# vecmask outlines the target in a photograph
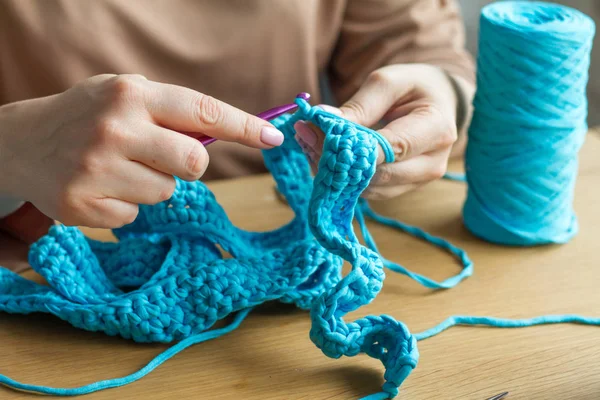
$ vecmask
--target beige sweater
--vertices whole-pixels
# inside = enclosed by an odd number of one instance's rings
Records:
[[[0,0],[0,105],[61,92],[83,79],[102,73],[137,73],[145,75],[148,79],[186,86],[213,96],[254,114],[289,101],[300,91],[312,93],[314,102],[321,102],[320,77],[327,77],[336,102],[341,103],[354,93],[370,72],[382,66],[397,63],[428,63],[442,67],[455,76],[474,83],[474,65],[464,46],[464,29],[456,0],[101,0]],[[217,142],[208,148],[211,161],[203,180],[247,175],[265,171],[260,151],[235,144]],[[0,218],[15,208],[15,200],[5,200],[3,206],[0,192]]]
[[[0,0],[0,104],[57,93],[88,77],[103,73],[141,73],[149,79],[186,86],[213,96],[252,113],[288,102],[300,91],[312,93],[314,101],[320,101],[319,75],[329,78],[335,99],[341,103],[357,90],[369,72],[386,64],[423,62],[441,66],[450,72],[472,82],[474,78],[474,66],[464,47],[463,25],[456,2],[450,0],[129,0]],[[260,152],[234,144],[216,143],[209,147],[211,163],[204,179],[225,178],[265,171]]]

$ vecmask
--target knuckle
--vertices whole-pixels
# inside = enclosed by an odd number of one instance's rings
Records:
[[[112,88],[115,94],[128,94],[135,90],[135,83],[131,76],[120,75],[113,78],[112,83]]]
[[[113,74],[99,74],[90,77],[86,79],[81,80],[74,84],[69,90],[74,89],[83,89],[93,87],[104,84],[108,81],[117,77],[117,75]]]
[[[219,125],[223,119],[223,109],[218,100],[210,96],[202,94],[198,94],[193,101],[193,108],[196,119],[200,124],[202,126],[213,127]]]
[[[115,77],[111,81],[111,91],[113,96],[113,100],[118,101],[130,101],[136,99],[140,96],[142,89],[139,79],[134,76],[130,75],[120,75]]]
[[[244,142],[250,142],[253,138],[254,140],[254,133],[259,131],[259,127],[256,125],[255,121],[251,118],[245,118],[243,122],[243,126],[240,137],[240,140]]]
[[[132,80],[142,81],[143,80],[147,80],[147,79],[144,75],[140,74],[132,74],[130,75],[129,75]]]
[[[96,153],[92,151],[89,151],[82,154],[79,163],[79,173],[81,177],[88,178],[101,172],[106,169],[106,165]]]
[[[406,158],[411,155],[413,151],[413,147],[411,137],[405,132],[403,132],[395,136],[394,141],[394,148],[397,149],[396,154],[401,158]]]
[[[377,84],[386,85],[390,83],[390,76],[388,72],[384,69],[379,69],[370,73],[367,78],[368,82],[373,84]]]
[[[96,135],[94,144],[102,147],[121,148],[125,146],[128,136],[123,126],[116,118],[108,117],[99,120],[96,126]]]
[[[378,131],[389,141],[392,146],[394,153],[395,159],[401,159],[409,157],[411,155],[413,148],[413,141],[415,138],[405,130],[398,130],[398,128],[394,131],[388,128],[383,128]]]

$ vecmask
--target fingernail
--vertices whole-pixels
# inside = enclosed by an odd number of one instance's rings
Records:
[[[327,105],[319,105],[319,107],[325,111],[335,115],[342,116],[343,114],[338,108]]]
[[[272,127],[262,127],[261,134],[261,140],[264,144],[272,146],[278,146],[282,144],[284,140],[284,136],[282,132]]]
[[[294,126],[296,133],[308,146],[312,146],[316,145],[317,141],[317,136],[315,132],[310,128],[306,122],[302,121],[298,121]]]

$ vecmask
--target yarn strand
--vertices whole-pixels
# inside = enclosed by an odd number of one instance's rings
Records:
[[[73,396],[89,394],[98,391],[127,385],[136,381],[142,378],[150,373],[166,361],[187,348],[196,344],[220,337],[238,328],[243,321],[252,309],[248,308],[237,313],[231,323],[225,327],[191,336],[172,346],[152,359],[148,364],[137,371],[127,376],[100,381],[74,388],[62,388],[28,384],[22,383],[14,380],[0,373],[0,384],[16,390],[39,394],[63,396]]]
[[[526,319],[508,319],[478,316],[454,316],[415,336],[404,323],[386,315],[372,315],[346,322],[345,316],[374,300],[383,287],[385,268],[405,275],[431,289],[450,289],[473,273],[473,265],[465,251],[422,230],[376,213],[359,197],[374,175],[379,144],[388,163],[395,159],[390,143],[379,133],[296,99],[297,111],[271,121],[286,135],[283,145],[263,152],[265,163],[296,216],[289,224],[271,232],[248,232],[234,226],[207,187],[200,182],[177,181],[176,190],[170,200],[153,206],[141,206],[137,220],[114,232],[118,243],[101,243],[88,239],[75,227],[53,226],[48,234],[30,248],[29,263],[48,282],[48,286],[38,284],[0,267],[0,311],[11,313],[49,312],[79,328],[123,337],[138,342],[177,342],[135,373],[74,388],[56,388],[21,383],[0,374],[0,384],[31,393],[70,396],[86,394],[135,382],[189,346],[221,336],[237,328],[255,305],[277,300],[311,311],[310,339],[327,356],[335,359],[365,354],[380,361],[385,369],[383,389],[363,400],[392,399],[420,360],[416,341],[428,339],[456,325],[514,328],[546,324],[571,323],[600,326],[600,318],[571,315],[550,315]],[[466,227],[477,236],[492,242],[521,245],[567,242],[579,229],[572,205],[573,192],[578,165],[576,156],[587,132],[585,90],[594,23],[590,18],[570,8],[546,3],[508,1],[491,4],[482,11],[476,95],[465,160],[468,195],[462,212]],[[455,256],[464,268],[457,274],[439,283],[382,257],[366,225],[366,218],[427,241]],[[294,138],[293,124],[299,120],[310,121],[326,133],[317,175],[312,180],[308,161]],[[216,322],[235,313],[234,321],[224,328],[208,331]],[[361,245],[352,227],[353,216],[357,219],[366,246]],[[461,174],[447,173],[447,180],[465,181]],[[343,277],[342,262],[351,264],[351,271]],[[217,245],[234,256],[224,260]]]
[[[473,274],[473,264],[464,250],[460,249],[444,239],[434,236],[417,227],[409,225],[393,219],[382,216],[373,211],[366,200],[361,199],[355,212],[355,216],[364,239],[367,246],[381,256],[385,267],[395,272],[405,275],[428,288],[435,289],[448,289],[454,287],[462,281]],[[448,252],[456,257],[461,263],[463,267],[461,272],[441,282],[436,281],[419,274],[411,271],[399,264],[393,262],[383,257],[377,248],[376,244],[367,227],[364,216],[368,217],[374,221],[386,226],[403,231],[417,238],[428,242]]]
[[[451,316],[438,325],[420,333],[414,335],[418,342],[433,337],[450,328],[456,326],[487,326],[497,328],[519,328],[530,327],[539,325],[560,324],[578,324],[585,325],[600,326],[600,318],[577,315],[563,314],[565,315],[548,315],[525,319],[509,319],[480,316]]]

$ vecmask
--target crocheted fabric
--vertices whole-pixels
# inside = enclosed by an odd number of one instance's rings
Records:
[[[167,342],[178,341],[207,330],[217,321],[231,314],[271,300],[294,304],[303,309],[309,309],[312,322],[310,338],[328,357],[354,356],[363,352],[381,361],[386,369],[384,391],[393,397],[398,393],[397,388],[417,364],[418,353],[415,339],[403,324],[388,316],[370,316],[351,322],[344,322],[344,315],[372,301],[381,290],[384,278],[382,259],[376,252],[361,245],[353,232],[352,221],[359,196],[368,184],[375,170],[378,142],[382,144],[389,162],[394,159],[388,143],[375,132],[325,112],[301,99],[295,99],[300,108],[295,114],[282,116],[271,122],[283,131],[286,139],[282,146],[264,152],[265,162],[295,215],[290,223],[274,231],[261,233],[244,231],[234,226],[204,183],[178,180],[172,199],[153,206],[141,206],[136,222],[114,231],[119,243],[104,243],[87,238],[75,227],[55,226],[30,249],[29,263],[48,283],[50,287],[37,284],[5,269],[0,269],[0,310],[11,313],[45,312],[53,314],[78,328],[119,336],[139,342]],[[314,182],[306,159],[294,138],[293,124],[299,119],[311,121],[326,133],[323,153]],[[344,259],[352,265],[352,271],[342,279],[341,268]],[[217,244],[234,257],[223,260]]]

